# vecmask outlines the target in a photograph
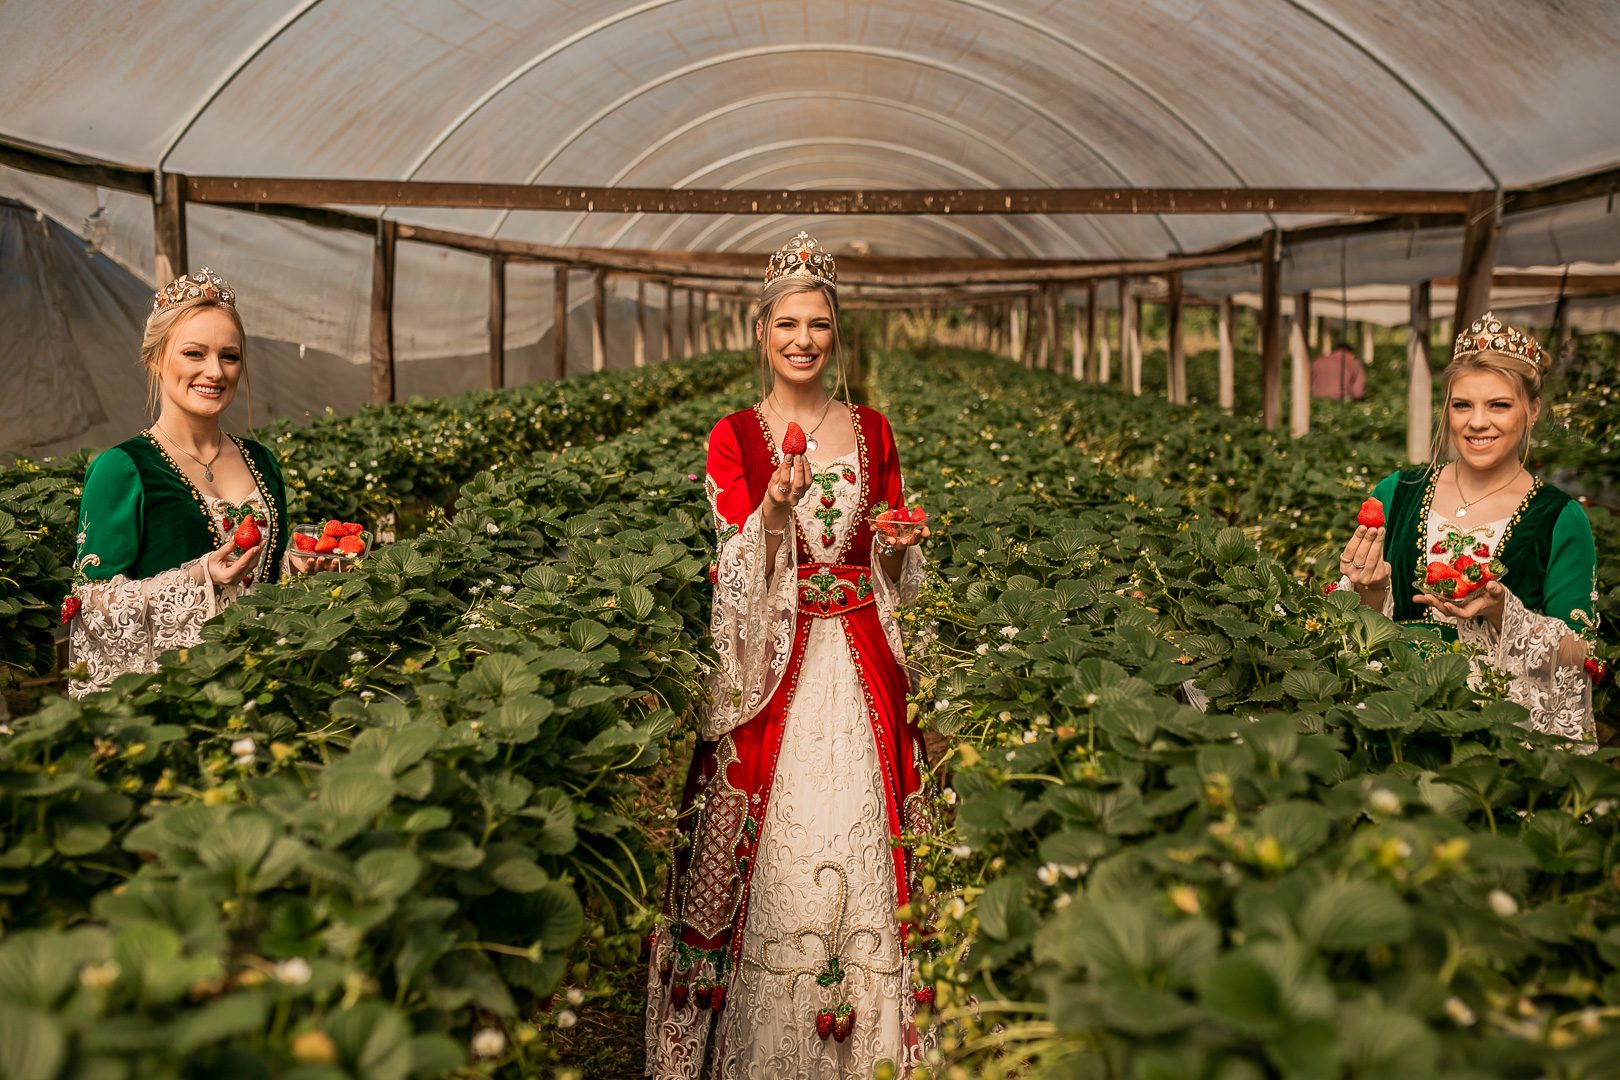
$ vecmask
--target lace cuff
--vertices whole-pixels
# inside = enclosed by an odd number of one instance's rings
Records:
[[[87,676],[70,681],[69,694],[76,697],[106,689],[117,677],[130,672],[157,671],[157,658],[167,650],[194,645],[200,640],[201,626],[238,595],[241,589],[219,590],[208,577],[205,556],[142,580],[117,575],[109,580],[80,583],[72,593],[81,603],[70,630],[70,664],[84,663]]]
[[[785,674],[791,654],[797,610],[797,581],[793,525],[780,540],[774,561],[767,563],[768,537],[764,534],[762,510],[755,508],[740,529],[725,525],[716,559],[716,578],[711,619],[711,637],[720,661],[710,682],[710,708],[700,730],[704,739],[717,739],[753,717],[771,699]]]
[[[903,636],[895,616],[897,609],[916,604],[925,575],[926,560],[919,544],[904,549],[901,571],[898,581],[892,580],[878,559],[874,557],[872,579],[874,584],[875,602],[883,631],[897,662],[904,667],[905,653]]]
[[[1585,647],[1562,620],[1529,611],[1511,590],[1504,588],[1504,608],[1500,632],[1483,617],[1458,621],[1459,640],[1482,649],[1491,666],[1513,677],[1507,690],[1510,699],[1530,710],[1528,725],[1536,731],[1557,735],[1585,744],[1581,749],[1589,751],[1595,746],[1595,728],[1590,684],[1583,667]]]

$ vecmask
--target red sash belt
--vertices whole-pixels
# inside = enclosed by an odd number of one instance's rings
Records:
[[[812,617],[823,618],[839,617],[874,603],[876,594],[871,580],[872,570],[868,567],[818,562],[800,564],[797,568],[799,583],[799,609]]]

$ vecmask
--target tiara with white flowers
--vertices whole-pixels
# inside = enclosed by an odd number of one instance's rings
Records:
[[[1502,353],[1526,363],[1539,374],[1544,374],[1550,361],[1548,354],[1534,337],[1487,312],[1460,332],[1455,338],[1453,358],[1485,351]]]
[[[766,285],[783,278],[801,277],[836,289],[836,265],[832,254],[824,250],[813,237],[802,229],[771,256],[764,279]]]
[[[179,303],[203,299],[215,301],[234,308],[235,294],[231,286],[206,266],[191,274],[180,276],[155,293],[153,308],[154,313]]]

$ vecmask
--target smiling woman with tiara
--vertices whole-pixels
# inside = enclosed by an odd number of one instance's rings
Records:
[[[284,483],[274,455],[260,443],[223,432],[219,419],[233,400],[246,368],[246,338],[232,287],[206,267],[165,285],[155,296],[140,350],[155,419],[148,429],[98,455],[87,470],[81,494],[74,587],[64,603],[62,617],[70,626],[70,693],[76,696],[107,688],[122,673],[154,671],[164,650],[196,644],[203,623],[257,582],[280,576],[287,537]],[[310,559],[299,570],[327,569]]]
[[[1529,726],[1591,747],[1595,736],[1588,651],[1596,629],[1595,547],[1589,521],[1578,501],[1525,468],[1532,429],[1540,413],[1547,354],[1533,337],[1488,313],[1461,331],[1443,378],[1441,415],[1431,463],[1386,476],[1371,494],[1387,512],[1387,522],[1360,525],[1342,553],[1340,587],[1354,589],[1362,603],[1400,621],[1435,625],[1443,636],[1475,647],[1476,674],[1481,661],[1510,676],[1508,696],[1529,710]]]
[[[910,838],[927,831],[926,764],[917,727],[907,716],[903,647],[894,609],[915,600],[924,570],[920,542],[929,534],[919,511],[898,524],[905,498],[895,440],[883,415],[829,394],[822,375],[840,368],[835,260],[802,231],[771,258],[754,323],[762,384],[759,404],[721,419],[708,438],[707,484],[717,535],[711,632],[718,660],[677,822],[678,836],[660,922],[652,937],[646,1034],[648,1074],[661,1078],[869,1077],[880,1060],[904,1068],[916,1062],[923,1048],[913,1018],[917,933],[894,914],[913,896]]]

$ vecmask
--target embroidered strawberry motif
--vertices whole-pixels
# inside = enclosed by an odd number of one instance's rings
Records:
[[[807,438],[802,428],[796,422],[789,422],[781,443],[781,454],[788,456],[803,455],[807,448]]]
[[[233,539],[235,547],[234,554],[238,555],[262,542],[262,534],[252,513],[245,516],[235,532]]]
[[[70,623],[82,608],[82,602],[78,597],[70,595],[64,599],[61,607],[60,616],[62,624]]]
[[[662,984],[668,985],[672,976],[673,970],[673,963],[671,959],[666,958],[660,965],[659,970],[659,976]]]
[[[820,502],[823,507],[831,507],[835,505],[836,497],[830,494],[824,494],[820,496]]]
[[[1481,543],[1474,548],[1472,553],[1475,558],[1486,559],[1490,557],[1490,550],[1487,544]]]
[[[719,1011],[723,1009],[725,1002],[727,991],[726,985],[715,984],[711,989],[710,998],[710,1007],[715,1011]]]
[[[705,1010],[710,1008],[713,985],[706,983],[698,983],[693,994],[693,998],[698,1009]]]
[[[676,983],[671,989],[670,993],[672,1005],[677,1009],[684,1008],[687,1003],[690,989],[687,983]]]
[[[822,546],[830,547],[836,542],[836,538],[831,532],[824,532],[820,538]]]
[[[849,484],[855,484],[857,481],[857,475],[853,468],[845,466],[841,475],[845,482]]]
[[[816,1015],[816,1031],[819,1038],[823,1041],[827,1040],[832,1034],[835,1026],[835,1018],[833,1009],[821,1009]]]
[[[1594,686],[1600,685],[1607,673],[1607,666],[1604,661],[1590,656],[1584,662],[1583,666],[1586,673],[1591,680]]]
[[[935,999],[935,992],[933,987],[929,986],[916,988],[914,991],[914,999],[917,1005],[927,1007],[933,1006]]]
[[[842,1043],[849,1037],[853,1030],[855,1022],[855,1013],[852,1006],[846,1003],[839,1006],[835,1015],[832,1034],[835,1040]]]
[[[1385,517],[1383,505],[1378,499],[1369,497],[1362,504],[1357,515],[1357,524],[1370,528],[1378,528],[1385,526]]]
[[[1442,541],[1437,541],[1430,550],[1434,554],[1444,554],[1447,550],[1446,544]]]

